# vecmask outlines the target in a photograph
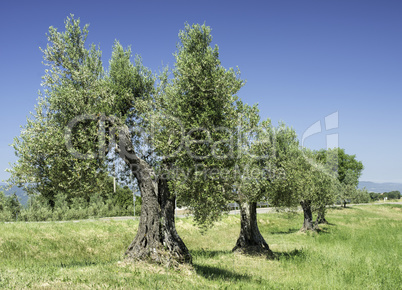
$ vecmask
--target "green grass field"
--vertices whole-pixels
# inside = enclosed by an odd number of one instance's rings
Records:
[[[262,214],[258,216],[260,229],[271,248],[278,255],[278,260],[268,260],[262,257],[246,256],[231,252],[239,232],[239,216],[226,216],[212,228],[203,234],[193,225],[191,218],[177,219],[177,227],[179,232],[193,256],[193,266],[184,266],[177,269],[170,269],[145,263],[132,264],[124,261],[123,254],[134,237],[138,222],[133,220],[113,221],[91,221],[52,223],[0,223],[0,288],[72,289],[107,288],[142,289],[186,289],[190,288],[273,289],[402,289],[402,205],[360,205],[344,209],[331,209],[328,214],[329,225],[322,226],[320,233],[301,233],[302,215],[281,213]]]

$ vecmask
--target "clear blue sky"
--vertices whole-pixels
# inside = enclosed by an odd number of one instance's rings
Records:
[[[64,28],[64,20],[71,13],[80,18],[82,23],[90,23],[88,43],[99,44],[103,52],[104,64],[107,65],[113,43],[116,38],[125,46],[132,45],[133,52],[142,55],[144,64],[155,71],[167,64],[174,65],[172,54],[175,50],[179,31],[186,23],[205,23],[211,27],[215,43],[219,46],[222,63],[226,68],[238,66],[247,83],[239,94],[248,104],[259,103],[262,118],[270,117],[275,124],[281,120],[296,130],[300,138],[307,129],[318,121],[322,123],[322,132],[305,139],[304,145],[313,149],[325,148],[327,134],[337,134],[339,145],[349,154],[355,154],[365,167],[361,180],[380,182],[402,182],[402,1],[339,0],[255,1],[59,1],[48,1],[2,1],[0,5],[0,90],[1,110],[0,119],[2,126],[0,145],[0,180],[8,178],[8,174],[3,170],[16,160],[13,150],[9,145],[20,132],[20,126],[25,124],[27,115],[34,109],[44,69],[40,47],[46,47],[46,34],[49,26]],[[330,122],[335,128],[325,131],[324,117],[338,111],[338,123]]]

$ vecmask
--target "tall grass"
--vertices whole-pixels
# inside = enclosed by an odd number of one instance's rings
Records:
[[[107,288],[142,289],[146,288],[181,289],[195,288],[274,289],[398,289],[402,284],[401,265],[402,241],[402,205],[371,205],[350,208],[330,210],[328,214],[329,225],[322,226],[320,233],[299,233],[303,220],[301,214],[271,213],[258,216],[260,229],[278,260],[269,260],[259,256],[247,256],[231,253],[239,232],[239,216],[227,216],[203,234],[194,226],[191,218],[177,219],[177,229],[193,255],[193,266],[184,266],[179,269],[170,269],[144,263],[128,263],[123,258],[124,252],[134,236],[139,222],[134,220],[110,221],[105,220],[56,223],[24,223],[0,224],[0,288],[51,288],[56,289]]]

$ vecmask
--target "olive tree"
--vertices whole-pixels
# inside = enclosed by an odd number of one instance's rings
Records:
[[[287,162],[293,159],[298,151],[298,146],[297,137],[294,131],[290,128],[281,123],[276,127],[272,125],[269,119],[261,121],[258,115],[258,110],[256,106],[251,107],[247,105],[237,106],[241,117],[240,119],[238,132],[240,145],[237,149],[238,155],[236,166],[236,173],[233,184],[234,184],[235,192],[234,200],[238,202],[240,206],[241,216],[241,228],[239,237],[233,250],[249,251],[256,252],[263,252],[272,257],[272,252],[259,230],[257,220],[257,202],[262,200],[269,201],[270,206],[294,206],[295,202],[294,197],[288,189],[287,186],[288,179],[286,174]]]
[[[120,116],[115,122],[120,122],[117,132],[117,150],[137,180],[142,198],[141,218],[137,234],[125,254],[134,259],[150,259],[157,262],[191,262],[191,255],[175,229],[174,214],[175,196],[180,197],[182,202],[193,209],[197,221],[202,224],[215,219],[223,207],[228,186],[223,179],[210,174],[211,169],[217,170],[225,168],[232,162],[226,155],[230,155],[230,145],[222,141],[229,138],[233,112],[237,98],[235,94],[243,84],[234,70],[227,70],[220,64],[218,49],[210,46],[212,39],[210,28],[204,25],[186,25],[184,30],[179,33],[180,43],[175,55],[176,61],[172,79],[168,75],[168,70],[162,73],[153,89],[150,85],[154,79],[144,68],[139,69],[138,60],[134,66],[129,59],[129,53],[123,51],[120,46],[116,46],[110,64],[117,71],[110,73],[109,86],[112,95],[128,96],[129,112]],[[136,80],[132,85],[125,80]]]
[[[321,150],[315,153],[315,157],[318,162],[325,165],[327,172],[334,175],[338,179],[339,183],[337,186],[337,197],[345,207],[348,201],[352,200],[357,193],[358,180],[364,168],[362,162],[357,160],[355,155],[346,154],[344,149],[340,148],[331,148],[333,149]]]
[[[67,18],[65,32],[58,32],[54,27],[49,28],[48,45],[44,50],[45,64],[49,67],[44,78],[44,96],[40,100],[36,112],[28,122],[26,129],[14,145],[19,159],[13,168],[11,181],[15,183],[28,183],[50,199],[59,192],[71,192],[75,195],[86,192],[97,191],[102,177],[106,177],[107,157],[115,150],[135,178],[142,197],[141,216],[137,233],[126,254],[129,258],[164,263],[191,263],[191,255],[175,229],[174,208],[176,195],[193,210],[197,221],[202,224],[216,219],[225,207],[228,197],[232,195],[232,184],[221,173],[234,165],[231,127],[235,128],[237,93],[244,83],[234,69],[227,70],[220,64],[218,46],[211,47],[211,29],[204,25],[187,25],[179,34],[180,42],[175,55],[176,61],[171,78],[166,70],[158,77],[143,65],[139,56],[132,62],[131,48],[125,50],[119,43],[115,43],[107,73],[103,69],[100,50],[93,46],[86,48],[85,43],[88,32],[87,26],[81,29],[79,20]]]
[[[283,169],[283,178],[278,179],[268,187],[270,190],[269,194],[271,205],[276,206],[296,207],[300,205],[303,211],[303,222],[302,231],[313,230],[317,227],[313,224],[313,212],[318,210],[330,200],[334,190],[334,176],[329,172],[327,167],[317,161],[313,152],[305,148],[300,148],[296,135],[293,129],[283,127],[281,135],[280,133],[276,139],[277,147],[276,153],[278,166]]]
[[[167,167],[175,169],[174,174],[176,178],[169,180],[169,185],[180,198],[181,202],[189,207],[193,212],[197,223],[201,225],[210,224],[219,217],[221,212],[226,209],[227,199],[232,190],[231,185],[227,178],[227,174],[234,165],[234,147],[233,129],[236,123],[236,108],[238,101],[237,93],[245,82],[239,78],[240,72],[233,69],[225,69],[220,63],[218,46],[211,47],[212,37],[210,28],[204,25],[195,25],[191,26],[187,24],[185,29],[179,33],[180,43],[175,54],[176,62],[173,72],[173,79],[164,88],[161,99],[162,115],[165,119],[158,121],[167,128],[174,129],[174,134],[170,134],[168,138],[155,138],[161,143],[160,152]],[[166,122],[176,127],[165,125]]]
[[[272,252],[259,230],[257,220],[257,202],[263,198],[264,194],[263,186],[265,177],[271,179],[273,174],[272,169],[272,128],[270,120],[260,122],[259,112],[257,106],[252,107],[239,101],[237,106],[238,122],[237,130],[235,134],[238,141],[236,149],[236,162],[232,176],[233,184],[233,200],[239,204],[241,220],[240,225],[240,233],[233,251],[239,250],[245,252],[261,252],[272,256]]]
[[[104,101],[98,92],[102,86],[101,81],[104,73],[101,61],[101,52],[94,46],[86,49],[85,42],[88,32],[88,25],[82,29],[79,27],[80,21],[70,17],[65,22],[65,32],[58,32],[56,28],[50,27],[48,37],[48,46],[42,50],[46,68],[42,83],[43,91],[39,92],[38,104],[26,123],[22,128],[20,136],[15,138],[12,146],[18,159],[9,170],[11,176],[7,182],[22,187],[30,194],[40,194],[53,208],[55,201],[55,196],[60,192],[67,194],[69,199],[80,196],[89,200],[91,194],[105,189],[106,165],[103,159],[81,159],[74,156],[66,146],[65,129],[70,121],[77,116],[98,112]],[[94,141],[98,129],[96,120],[87,120],[76,125],[69,143],[81,153],[93,152],[95,148]]]

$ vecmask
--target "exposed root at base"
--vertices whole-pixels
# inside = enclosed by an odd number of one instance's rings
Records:
[[[269,249],[264,248],[259,246],[248,246],[246,247],[235,247],[232,251],[232,252],[241,254],[249,256],[257,256],[264,257],[271,260],[276,259],[276,258],[273,252]]]
[[[125,260],[128,261],[134,262],[134,263],[139,261],[154,264],[160,265],[164,267],[173,268],[179,268],[182,264],[191,265],[191,256],[187,257],[179,256],[178,254],[172,253],[164,249],[152,248],[154,249],[143,249],[139,251],[134,252],[133,250],[126,252],[125,256]]]
[[[312,229],[308,229],[303,227],[300,229],[300,232],[304,233],[311,232],[315,232],[319,231],[319,228],[317,227],[313,227]]]

